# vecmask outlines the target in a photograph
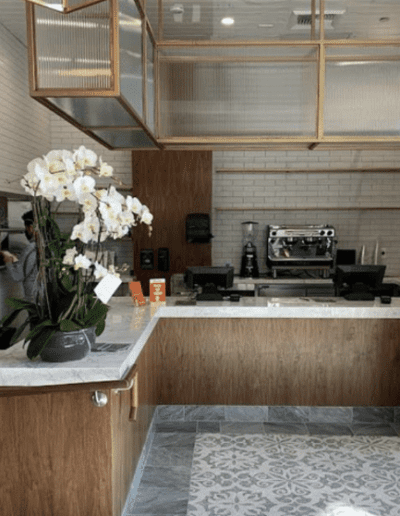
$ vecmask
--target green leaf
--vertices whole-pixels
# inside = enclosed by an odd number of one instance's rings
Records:
[[[9,327],[9,326],[16,318],[23,309],[19,309],[12,311],[10,314],[6,315],[1,319],[0,323],[0,327]]]
[[[8,327],[4,327],[0,329],[0,350],[4,350],[7,349],[12,346],[13,342],[12,342],[14,334],[15,334],[16,330],[16,328]]]
[[[27,318],[22,325],[18,328],[13,337],[11,341],[11,344],[14,344],[19,341],[18,340],[27,326],[29,325],[31,319]]]
[[[96,336],[98,336],[102,334],[105,328],[106,322],[106,318],[104,317],[99,323],[98,321],[95,332]]]
[[[26,309],[30,310],[35,309],[36,312],[36,305],[28,301],[22,299],[16,298],[7,298],[5,302],[6,302],[6,304],[12,308],[20,310]]]
[[[51,327],[56,328],[56,326],[51,320],[47,319],[48,320],[42,321],[33,328],[28,334],[25,339],[26,342],[30,340],[35,339],[37,335],[38,335],[48,327]]]
[[[35,337],[30,340],[27,351],[27,355],[30,360],[32,360],[38,357],[56,331],[55,327],[44,327]]]
[[[66,331],[64,332],[72,331],[76,330],[81,329],[81,326],[75,322],[67,319],[68,320],[62,320],[60,323],[60,331]]]
[[[83,321],[85,327],[96,326],[99,321],[105,317],[108,311],[108,309],[107,305],[101,303],[97,303],[87,314]]]

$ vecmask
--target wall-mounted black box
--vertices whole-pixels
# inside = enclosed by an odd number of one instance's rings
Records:
[[[210,230],[210,218],[208,214],[200,213],[192,213],[187,215],[186,222],[186,238],[187,242],[192,243],[208,243],[213,236]]]
[[[157,264],[159,272],[160,271],[169,271],[170,265],[169,249],[167,248],[159,248],[158,251],[158,259]]]
[[[153,270],[154,268],[154,253],[153,249],[141,249],[140,252],[140,268],[143,270]]]

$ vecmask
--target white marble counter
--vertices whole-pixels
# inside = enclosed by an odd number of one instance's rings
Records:
[[[152,306],[134,307],[130,297],[112,298],[105,331],[97,338],[97,342],[122,344],[127,343],[129,347],[117,352],[92,352],[82,360],[57,364],[44,362],[39,359],[33,362],[26,357],[26,350],[22,348],[22,342],[4,351],[0,350],[0,386],[37,386],[69,384],[121,380],[136,361],[148,338],[160,318],[344,318],[374,318],[395,319],[400,318],[400,298],[393,298],[391,305],[382,305],[378,297],[373,301],[352,302],[339,298],[292,298],[242,297],[239,302],[198,302],[196,306],[174,306],[177,298],[169,298],[165,306]]]

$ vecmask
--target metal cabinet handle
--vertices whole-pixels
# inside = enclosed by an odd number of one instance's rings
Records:
[[[138,372],[136,372],[134,376],[130,381],[127,387],[119,388],[115,389],[116,394],[122,391],[126,391],[131,390],[131,400],[130,404],[131,404],[129,415],[129,421],[136,421],[137,417],[139,402],[139,395],[138,391],[139,387],[138,376]]]
[[[108,398],[106,394],[102,392],[98,391],[95,391],[92,395],[91,399],[94,406],[100,408],[104,407],[108,402]]]

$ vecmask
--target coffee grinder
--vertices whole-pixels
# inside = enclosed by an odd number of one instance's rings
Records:
[[[243,242],[243,251],[240,274],[241,277],[255,278],[259,278],[259,272],[257,258],[257,251],[255,243],[258,235],[258,222],[250,221],[242,222]]]

